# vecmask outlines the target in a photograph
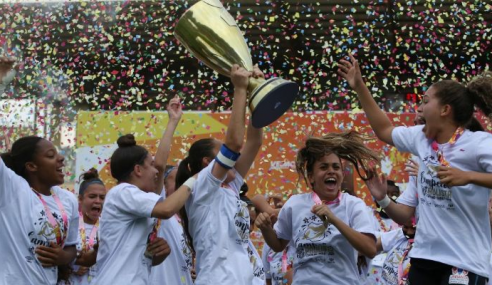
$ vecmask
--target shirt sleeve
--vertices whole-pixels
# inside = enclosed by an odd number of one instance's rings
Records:
[[[214,199],[212,199],[219,189],[225,178],[221,180],[217,178],[212,174],[212,170],[215,163],[214,159],[208,166],[200,171],[197,178],[192,190],[192,198],[194,203],[201,204],[208,204]]]
[[[292,196],[286,203],[282,208],[279,213],[277,221],[274,226],[274,229],[276,233],[278,238],[285,240],[291,241],[292,239],[292,206],[293,200],[297,196]]]
[[[244,179],[233,167],[233,170],[235,174],[235,179],[230,183],[229,184],[236,192],[239,196],[240,189],[244,183]]]
[[[71,210],[71,215],[69,218],[69,225],[68,234],[65,242],[65,246],[70,246],[77,245],[79,241],[78,239],[79,231],[78,232],[79,223],[78,204],[77,199],[74,194],[65,190],[61,191],[66,191],[68,195],[66,198],[70,200]]]
[[[355,230],[361,233],[370,234],[376,237],[374,228],[373,223],[371,223],[370,217],[367,212],[365,203],[359,198],[352,197],[355,199],[352,206],[351,205],[352,210],[351,215],[349,218],[349,226]]]
[[[127,185],[129,186],[118,189],[119,194],[114,196],[111,198],[115,198],[114,205],[118,208],[123,212],[139,217],[151,217],[152,210],[153,210],[157,202],[158,202],[163,198],[158,195],[154,193],[148,193],[143,191],[132,185]]]
[[[480,166],[484,171],[488,173],[492,173],[492,151],[490,151],[492,148],[492,135],[488,134],[487,134],[485,138],[478,143],[477,150],[477,159]]]
[[[400,151],[405,152],[409,152],[415,155],[418,155],[418,142],[422,140],[422,139],[426,139],[422,131],[424,126],[420,126],[406,127],[402,126],[394,128],[392,132],[392,139],[395,147]]]
[[[383,252],[387,252],[394,248],[395,246],[402,237],[404,237],[403,232],[402,228],[383,233],[381,236],[381,242],[383,250]]]
[[[26,180],[16,174],[9,168],[5,165],[4,161],[0,157],[0,209],[18,199],[22,194],[26,193],[26,188],[31,192],[30,187]]]
[[[418,203],[417,181],[417,178],[414,176],[410,176],[407,186],[406,190],[398,197],[397,201],[398,203],[412,207],[417,207]]]
[[[270,250],[269,246],[265,243],[262,252],[262,260],[265,272],[265,278],[267,279],[272,279],[270,267],[270,263],[268,260],[268,254]]]

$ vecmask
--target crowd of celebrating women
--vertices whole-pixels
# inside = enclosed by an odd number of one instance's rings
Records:
[[[118,184],[108,190],[95,169],[89,169],[82,177],[77,196],[59,187],[64,183],[64,159],[50,141],[36,136],[19,138],[0,158],[0,206],[1,236],[0,284],[232,284],[236,285],[267,284],[419,284],[487,284],[492,270],[490,190],[492,186],[492,135],[484,131],[474,117],[477,108],[490,118],[492,114],[492,73],[485,72],[466,84],[450,80],[437,81],[428,88],[418,108],[415,127],[395,126],[375,101],[363,80],[357,60],[351,54],[338,63],[338,73],[355,91],[376,136],[382,141],[412,155],[410,180],[404,192],[389,195],[388,188],[395,187],[379,170],[380,154],[365,144],[365,137],[353,131],[309,136],[299,147],[295,163],[300,183],[305,183],[305,190],[283,202],[279,197],[247,196],[247,175],[262,145],[262,129],[255,128],[247,119],[247,88],[250,78],[265,77],[257,67],[251,72],[234,64],[230,74],[234,89],[231,115],[224,141],[208,138],[195,141],[178,165],[167,165],[173,135],[182,115],[180,98],[174,97],[168,104],[168,124],[154,156],[130,134],[120,136],[110,162],[111,174]],[[342,190],[344,167],[348,162],[367,186],[382,213],[377,213],[361,199]],[[0,88],[8,84],[14,60],[0,56]],[[249,236],[255,225],[260,230],[265,243],[263,248],[256,249]]]

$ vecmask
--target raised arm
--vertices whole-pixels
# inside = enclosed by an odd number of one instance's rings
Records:
[[[356,250],[361,253],[365,256],[369,258],[373,258],[377,253],[376,248],[376,242],[374,236],[370,234],[362,233],[354,229],[349,226],[342,220],[335,216],[331,210],[325,205],[316,205],[312,207],[312,212],[317,215],[327,223],[333,224],[348,241],[354,248]]]
[[[387,181],[385,175],[382,173],[380,177],[375,171],[375,169],[371,169],[374,173],[373,178],[365,182],[369,189],[372,195],[376,200],[380,206],[384,209],[386,213],[392,220],[401,225],[407,224],[411,222],[412,218],[415,214],[415,208],[406,205],[394,203],[387,195]]]
[[[158,171],[158,179],[155,193],[159,194],[162,190],[164,182],[164,174],[171,147],[173,135],[181,118],[183,113],[180,98],[176,96],[171,99],[167,107],[167,111],[169,117],[167,126],[160,141],[155,157],[154,164]]]
[[[376,135],[380,140],[392,145],[393,143],[391,134],[394,127],[385,113],[380,109],[363,80],[358,62],[351,54],[349,54],[350,62],[342,59],[338,65],[338,74],[348,81],[349,84],[356,92],[370,124]]]
[[[224,144],[219,152],[218,157],[224,154],[222,150],[224,147],[225,157],[229,160],[219,162],[220,158],[212,169],[213,176],[219,179],[223,179],[226,175],[229,169],[235,165],[229,166],[225,165],[230,161],[234,161],[234,159],[229,159],[238,155],[243,146],[245,130],[245,114],[246,110],[247,88],[251,74],[245,69],[235,64],[231,69],[231,79],[234,86],[234,96],[231,115],[225,139]]]
[[[261,231],[265,241],[272,250],[276,252],[280,252],[284,250],[288,245],[289,241],[278,238],[277,234],[273,228],[273,226],[270,214],[263,212],[258,215],[255,224]]]
[[[250,119],[247,129],[247,138],[244,147],[241,152],[241,155],[236,164],[235,168],[242,177],[245,177],[250,168],[254,161],[261,147],[263,138],[263,134],[262,129],[258,129],[252,126],[252,120]],[[253,73],[253,77],[258,78],[264,78],[264,74],[255,65]]]

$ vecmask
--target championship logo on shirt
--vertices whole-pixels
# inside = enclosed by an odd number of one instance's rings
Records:
[[[301,231],[305,231],[302,237],[303,240],[313,241],[320,241],[324,239],[326,237],[331,234],[331,232],[330,228],[325,227],[324,222],[315,215],[312,216],[303,220],[303,224],[301,227]]]
[[[28,234],[32,245],[34,245],[31,248],[33,252],[35,246],[43,245],[44,246],[50,246],[50,241],[56,241],[56,234],[55,230],[48,220],[44,209],[39,212],[40,216],[34,224],[34,230]],[[63,223],[62,217],[55,212],[54,211],[53,216],[59,225],[62,225]],[[63,231],[63,227],[61,227],[60,231]]]
[[[328,255],[334,255],[334,250],[332,246],[330,246],[322,241],[330,235],[331,235],[331,230],[329,226],[327,228],[318,216],[314,215],[313,216],[305,218],[299,231],[299,236],[295,242],[297,245],[296,253],[298,258],[302,258],[311,256]],[[326,261],[327,263],[332,261],[331,259]]]
[[[469,271],[454,267],[452,269],[452,274],[449,279],[449,284],[462,284],[466,285],[470,283],[469,282],[468,272]]]
[[[241,240],[242,241],[237,241],[244,245],[247,245],[249,238],[250,222],[249,211],[246,203],[240,200],[237,200],[237,212],[234,218],[235,218],[235,223],[237,231],[238,234]]]

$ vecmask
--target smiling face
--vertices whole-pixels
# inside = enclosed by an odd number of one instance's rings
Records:
[[[84,222],[88,223],[93,224],[98,220],[101,213],[103,204],[106,194],[106,190],[104,185],[98,184],[92,184],[87,187],[83,193],[83,196],[79,197],[79,201],[82,212],[84,216]]]
[[[328,201],[332,201],[337,197],[338,193],[341,189],[342,184],[344,175],[343,174],[342,164],[340,158],[335,154],[331,153],[324,156],[320,159],[315,162],[311,173],[308,173],[308,179],[313,188],[314,192],[316,192],[322,200]]]
[[[134,169],[138,171],[140,183],[140,189],[146,192],[152,192],[156,189],[157,185],[157,177],[158,171],[154,165],[154,161],[151,155],[148,153],[142,165],[135,165]]]
[[[37,149],[32,162],[25,163],[28,165],[28,169],[33,172],[38,177],[39,181],[48,186],[52,186],[59,185],[64,183],[64,175],[63,171],[64,163],[64,157],[60,155],[54,145],[50,141],[43,139],[41,139],[36,146]]]

